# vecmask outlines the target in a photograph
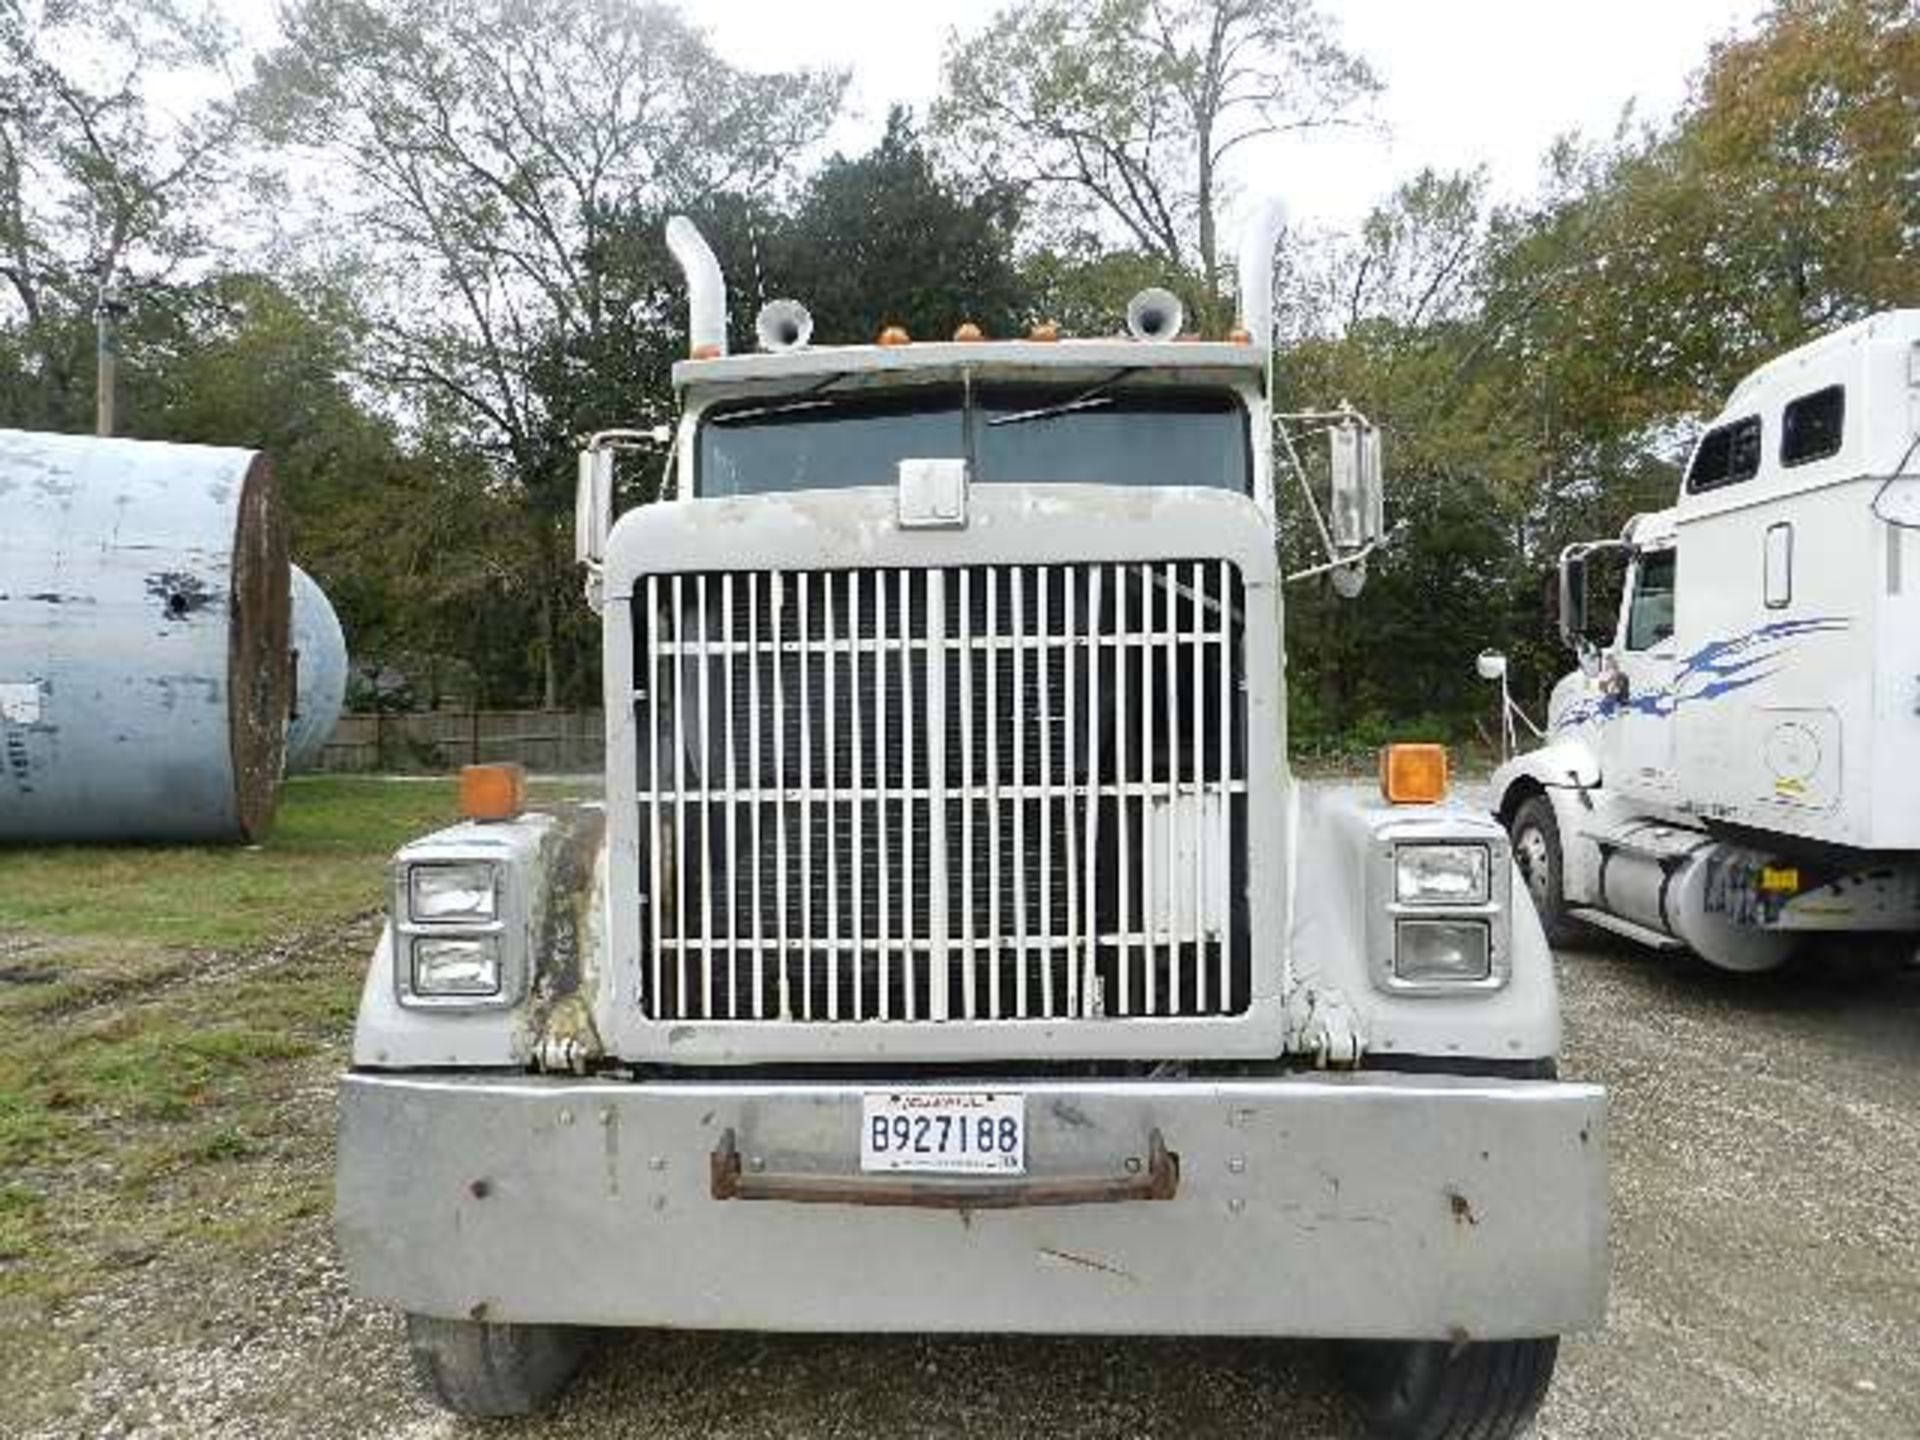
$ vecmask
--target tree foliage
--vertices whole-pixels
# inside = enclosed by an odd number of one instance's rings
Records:
[[[758,305],[785,293],[810,305],[821,342],[864,341],[889,322],[937,338],[967,319],[1000,336],[1047,317],[1076,335],[1114,333],[1130,294],[1151,283],[1181,291],[1210,329],[1225,321],[1215,214],[1228,161],[1256,134],[1352,120],[1374,83],[1310,0],[1024,0],[953,41],[929,143],[902,112],[869,152],[813,161],[839,103],[842,76],[738,72],[671,5],[614,0],[290,0],[257,82],[208,0],[0,0],[0,424],[84,429],[92,407],[92,310],[103,273],[124,295],[121,417],[129,434],[267,449],[290,496],[297,555],[334,595],[363,668],[403,677],[415,698],[591,704],[597,694],[597,625],[576,601],[565,519],[578,435],[673,420],[672,364],[686,352],[684,284],[661,238],[668,214],[694,216],[723,260],[734,344],[748,346]],[[1348,399],[1385,428],[1394,534],[1357,604],[1308,582],[1288,591],[1295,730],[1309,743],[1356,746],[1408,728],[1468,734],[1486,699],[1471,662],[1485,644],[1509,649],[1523,695],[1560,670],[1541,584],[1557,548],[1669,503],[1690,438],[1746,369],[1824,329],[1920,294],[1920,21],[1908,0],[1783,0],[1711,51],[1672,119],[1554,148],[1536,197],[1496,205],[1483,174],[1428,172],[1408,178],[1351,235],[1292,233],[1283,253],[1278,401],[1299,410]],[[1281,540],[1290,570],[1320,559],[1306,512],[1285,493]],[[623,472],[628,504],[657,498],[656,456]],[[1311,483],[1325,484],[1320,439],[1304,436]]]
[[[133,0],[100,9],[66,0],[0,0],[0,303],[0,402],[16,422],[64,430],[79,424],[92,403],[91,316],[104,286],[118,289],[129,308],[162,303],[190,263],[207,255],[222,193],[239,180],[232,162],[239,126],[235,83],[228,67],[236,42],[217,16],[190,0]],[[156,94],[189,81],[200,97],[186,106],[157,104]]]
[[[1091,205],[1125,236],[1128,246],[1191,277],[1207,321],[1215,323],[1223,270],[1216,225],[1223,198],[1221,167],[1230,154],[1255,137],[1343,122],[1377,84],[1364,62],[1342,48],[1314,0],[1024,0],[999,12],[983,32],[952,45],[947,58],[946,93],[935,112],[944,131],[989,174],[1020,180],[1074,215]]]
[[[965,321],[999,336],[1022,333],[1032,300],[1013,257],[1020,212],[1014,192],[1005,185],[989,184],[970,194],[941,176],[906,111],[893,109],[884,135],[870,153],[854,158],[835,156],[808,182],[789,220],[777,227],[767,267],[772,292],[800,297],[814,314],[818,339],[833,343],[868,342],[885,324],[901,324],[917,337],[944,338]]]
[[[300,0],[283,15],[285,43],[266,65],[265,111],[282,146],[305,145],[352,177],[348,193],[329,196],[339,248],[352,257],[374,333],[378,380],[450,424],[518,496],[533,555],[523,600],[539,619],[544,701],[560,700],[560,611],[573,585],[558,520],[570,507],[572,443],[541,374],[557,352],[594,351],[621,325],[600,264],[618,216],[686,197],[765,192],[786,179],[794,155],[821,134],[839,102],[840,75],[754,75],[732,69],[672,7],[621,0],[489,0],[453,9],[431,0]]]

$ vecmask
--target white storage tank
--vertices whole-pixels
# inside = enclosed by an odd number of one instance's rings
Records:
[[[289,772],[315,769],[335,729],[344,706],[348,675],[348,650],[338,616],[321,586],[301,566],[291,566],[291,639],[295,680],[294,711],[288,728],[286,766]]]
[[[0,842],[117,841],[254,841],[269,829],[283,767],[290,698],[289,627],[290,578],[284,520],[266,457],[252,451],[0,430]]]

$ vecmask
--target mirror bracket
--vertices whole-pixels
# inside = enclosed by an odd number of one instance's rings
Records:
[[[1588,605],[1587,600],[1586,563],[1592,556],[1615,553],[1631,558],[1637,548],[1624,539],[1572,543],[1563,549],[1558,561],[1559,589],[1558,628],[1562,642],[1575,654],[1580,670],[1591,679],[1600,673],[1602,652],[1587,636]]]
[[[1389,540],[1384,511],[1384,476],[1380,429],[1345,401],[1336,410],[1288,412],[1275,415],[1279,450],[1298,481],[1308,511],[1317,530],[1326,561],[1284,575],[1286,584],[1325,575],[1341,598],[1355,598],[1365,585],[1368,557]],[[1304,424],[1327,436],[1329,478],[1327,504],[1324,510],[1314,492],[1288,426],[1290,421]]]
[[[575,559],[587,570],[586,597],[591,608],[598,612],[602,607],[602,567],[613,522],[616,497],[616,455],[621,450],[656,449],[672,445],[672,427],[662,425],[647,430],[615,429],[597,432],[586,437],[579,453],[575,503]]]

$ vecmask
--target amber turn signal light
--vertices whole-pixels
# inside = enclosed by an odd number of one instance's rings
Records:
[[[515,762],[463,766],[459,784],[459,810],[464,817],[478,821],[502,821],[517,818],[525,809],[526,776],[523,767]]]
[[[1390,804],[1431,804],[1442,800],[1447,793],[1449,781],[1449,763],[1447,750],[1443,745],[1426,743],[1385,745],[1380,752],[1379,776],[1382,795]]]

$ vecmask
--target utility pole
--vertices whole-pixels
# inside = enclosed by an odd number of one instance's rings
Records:
[[[96,327],[96,434],[104,437],[113,435],[115,427],[115,398],[117,382],[118,339],[115,322],[126,311],[109,273],[102,275],[97,293],[95,313]]]

